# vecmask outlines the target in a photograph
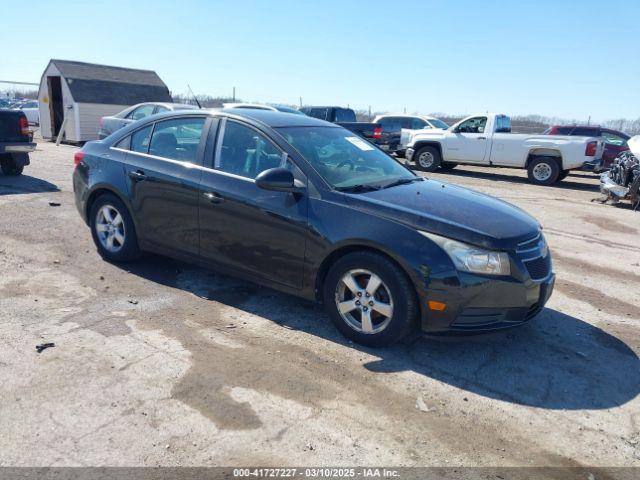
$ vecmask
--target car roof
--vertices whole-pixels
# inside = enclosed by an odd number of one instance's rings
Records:
[[[231,109],[214,110],[210,110],[211,113],[223,113],[232,116],[241,117],[260,122],[272,128],[283,127],[309,127],[313,126],[330,127],[339,127],[335,124],[311,117],[290,113],[260,109],[248,109],[250,108],[237,109],[229,108]]]
[[[438,120],[438,118],[433,116],[416,114],[407,114],[403,113],[399,114],[387,113],[385,114],[381,114],[376,116],[376,118],[394,117],[411,118],[418,118],[428,120]]]

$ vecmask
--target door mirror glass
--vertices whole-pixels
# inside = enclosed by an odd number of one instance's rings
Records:
[[[299,192],[302,188],[302,182],[296,181],[292,172],[288,169],[281,167],[277,167],[266,170],[262,172],[256,177],[255,182],[257,186],[263,189],[268,190],[286,192]]]

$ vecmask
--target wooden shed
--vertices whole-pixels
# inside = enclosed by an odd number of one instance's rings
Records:
[[[100,117],[112,115],[134,104],[145,102],[171,102],[172,98],[166,85],[154,71],[108,66],[72,61],[51,59],[43,74],[39,85],[40,115],[40,127],[43,138],[55,140],[62,129],[64,140],[71,142],[81,142],[98,139]]]

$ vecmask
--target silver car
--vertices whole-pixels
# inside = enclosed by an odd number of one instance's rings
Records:
[[[150,102],[133,105],[114,115],[110,116],[102,117],[100,121],[100,127],[98,135],[98,139],[103,139],[118,130],[126,126],[131,123],[154,114],[172,111],[197,109],[198,107],[194,105],[175,103]]]

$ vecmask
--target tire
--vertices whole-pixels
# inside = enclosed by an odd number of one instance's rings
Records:
[[[323,287],[323,298],[326,310],[337,328],[344,336],[360,344],[373,347],[387,346],[402,339],[417,322],[419,309],[414,288],[404,272],[394,263],[382,255],[367,251],[362,251],[349,254],[339,259],[331,267],[326,277]],[[367,292],[366,288],[372,278],[380,281],[379,286],[374,289],[373,295],[367,297],[372,292]],[[339,302],[346,306],[341,312],[338,306]],[[370,325],[364,318],[370,319]]]
[[[441,163],[440,169],[443,171],[449,171],[453,169],[459,164],[456,163],[445,162]]]
[[[4,175],[9,176],[17,176],[22,174],[24,169],[23,165],[18,166],[14,158],[10,155],[3,155],[0,159],[0,167]]]
[[[561,171],[559,164],[555,157],[542,156],[534,158],[529,164],[528,169],[528,178],[531,183],[539,185],[549,186],[558,181]]]
[[[426,146],[421,148],[414,154],[413,159],[418,170],[429,172],[434,172],[441,166],[441,155],[437,148],[430,146]]]
[[[136,260],[140,255],[135,227],[131,216],[127,208],[119,198],[112,194],[102,194],[92,204],[89,215],[92,237],[99,253],[104,259],[114,262],[126,262]],[[119,222],[116,213],[121,216]],[[105,209],[111,214],[106,214]],[[108,240],[111,235],[112,241]],[[111,215],[111,221],[108,220]]]
[[[569,175],[570,171],[571,170],[562,170],[559,175],[558,177],[558,181],[562,181],[563,180]]]

